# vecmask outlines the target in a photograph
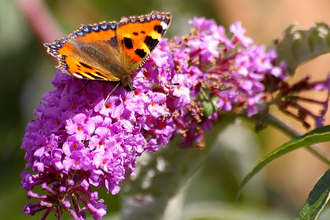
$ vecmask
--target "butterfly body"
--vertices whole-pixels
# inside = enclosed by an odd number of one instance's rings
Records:
[[[95,80],[119,82],[127,91],[135,90],[130,75],[140,68],[146,61],[152,52],[166,32],[171,22],[171,14],[163,12],[154,12],[153,10],[150,14],[126,18],[118,22],[103,22],[91,25],[83,25],[76,31],[70,34],[68,37],[59,39],[51,44],[43,44],[47,48],[47,52],[53,56],[57,57],[59,63],[57,68],[68,74],[80,79]]]

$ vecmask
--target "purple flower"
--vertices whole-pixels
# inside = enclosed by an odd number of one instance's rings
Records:
[[[326,79],[321,81],[315,82],[310,82],[311,77],[307,76],[307,77],[291,85],[285,82],[279,82],[277,86],[273,89],[275,93],[278,92],[276,102],[278,105],[280,110],[294,118],[295,118],[302,122],[305,127],[309,129],[310,125],[307,119],[308,116],[314,119],[316,127],[322,127],[325,120],[324,117],[328,109],[329,96],[330,92],[330,79],[329,74]],[[318,97],[312,99],[303,97],[297,93],[299,92],[315,90],[319,91],[326,90],[327,96],[325,100],[323,101],[318,100]],[[314,114],[313,112],[305,107],[301,104],[302,102],[309,103],[323,107],[318,114]],[[297,111],[292,111],[293,108]]]
[[[253,40],[250,38],[244,35],[246,31],[241,25],[241,22],[236,22],[230,26],[230,32],[232,32],[236,38],[236,39],[240,41],[243,47],[247,47],[253,43]]]
[[[115,90],[103,108],[101,109],[106,97],[114,88],[114,84],[95,81],[89,83],[81,91],[77,92],[86,82],[70,77],[58,71],[51,83],[56,89],[42,96],[46,103],[40,103],[38,107],[34,112],[37,119],[28,124],[22,146],[26,152],[27,168],[31,167],[36,174],[31,174],[25,170],[22,174],[22,187],[31,192],[35,186],[42,185],[46,193],[51,193],[51,196],[39,197],[30,197],[42,200],[34,205],[29,204],[24,209],[26,213],[31,214],[41,210],[55,210],[57,216],[61,216],[63,210],[68,210],[74,219],[81,219],[84,215],[76,200],[81,200],[95,219],[100,219],[105,213],[105,207],[102,200],[96,201],[91,191],[93,186],[100,188],[104,187],[113,194],[118,193],[120,189],[118,185],[125,177],[126,167],[130,168],[131,175],[135,173],[135,159],[145,151],[152,152],[157,150],[159,146],[165,146],[176,131],[170,108],[176,102],[176,109],[183,110],[190,101],[189,90],[185,85],[172,85],[173,80],[183,79],[175,83],[183,83],[186,73],[178,73],[173,69],[174,65],[170,49],[165,39],[155,51],[153,56],[146,62],[145,66],[135,73],[137,79],[133,81],[137,91],[128,92],[120,86]],[[57,201],[60,197],[64,199],[60,205]],[[46,217],[49,212],[45,211]]]
[[[217,25],[215,21],[211,19],[207,19],[204,17],[199,18],[195,16],[194,18],[188,21],[189,24],[193,24],[194,26],[198,27],[200,32],[204,32],[206,30],[211,30],[217,28]]]

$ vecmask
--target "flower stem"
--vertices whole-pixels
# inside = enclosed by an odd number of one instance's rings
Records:
[[[269,123],[283,132],[287,135],[292,138],[297,137],[303,135],[295,129],[290,125],[287,123],[283,122],[283,120],[281,120],[274,115],[273,114],[269,114]],[[330,156],[329,152],[325,151],[320,145],[313,145],[305,147],[316,156],[324,161],[325,163],[330,164]]]

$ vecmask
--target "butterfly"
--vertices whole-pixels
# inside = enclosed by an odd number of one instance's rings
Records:
[[[142,67],[162,38],[168,29],[171,22],[171,14],[168,12],[161,12],[153,11],[149,14],[125,18],[118,22],[113,21],[109,22],[104,21],[96,24],[87,25],[83,24],[78,30],[73,32],[65,38],[57,39],[54,43],[48,44],[49,43],[42,44],[47,48],[47,52],[58,59],[58,68],[63,72],[80,79],[118,82],[116,87],[120,84],[128,91],[135,90],[130,75]]]

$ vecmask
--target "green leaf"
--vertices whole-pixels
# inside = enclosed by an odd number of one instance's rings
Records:
[[[330,29],[326,24],[322,23],[316,23],[307,30],[293,30],[295,25],[291,25],[283,31],[283,39],[276,44],[269,47],[275,47],[278,55],[277,66],[283,60],[287,62],[290,74],[293,75],[296,68],[302,63],[317,56],[330,52]]]
[[[264,157],[253,169],[244,179],[240,186],[237,194],[237,198],[238,198],[243,188],[252,177],[266,165],[277,158],[286,154],[292,151],[302,147],[312,145],[318,143],[329,141],[330,141],[330,125],[322,127],[318,128],[317,128],[310,132],[302,136],[294,138],[289,141],[273,151],[269,154]]]
[[[218,111],[217,102],[219,99],[219,97],[217,96],[212,96],[210,100],[210,98],[205,89],[201,88],[201,92],[199,96],[200,96],[201,102],[203,109],[203,113],[205,117],[207,117],[214,113],[214,112]]]
[[[215,110],[214,106],[212,102],[208,100],[202,100],[202,106],[204,111],[203,112],[204,116],[207,117],[215,112]]]
[[[300,212],[298,218],[297,216],[296,220],[312,220],[317,219],[317,218],[329,200],[330,177],[330,170],[329,170],[325,172],[325,174],[319,180],[314,187],[312,191],[311,191],[307,200]]]

